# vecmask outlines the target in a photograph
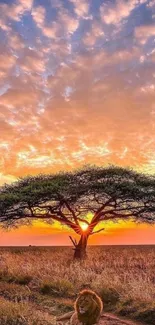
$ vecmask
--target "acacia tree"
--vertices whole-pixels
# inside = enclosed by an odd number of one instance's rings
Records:
[[[103,230],[102,222],[110,220],[117,221],[120,219],[127,220],[130,218],[140,222],[155,223],[155,176],[150,176],[138,173],[132,170],[113,166],[107,168],[95,167],[84,167],[83,169],[72,172],[63,172],[56,174],[44,175],[22,178],[10,185],[3,186],[0,191],[0,224],[9,227],[22,222],[27,222],[37,219],[54,222],[57,221],[71,229],[80,237],[78,242],[70,236],[75,249],[74,258],[83,258],[86,254],[86,249],[89,236],[94,234]],[[88,213],[91,213],[92,218],[88,218]]]

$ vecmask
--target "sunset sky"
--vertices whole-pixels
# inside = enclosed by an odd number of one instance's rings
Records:
[[[13,182],[20,176],[42,173],[50,173],[62,170],[70,170],[88,163],[102,165],[114,164],[122,166],[129,166],[137,170],[147,173],[155,173],[155,0],[15,0],[0,0],[0,185]],[[39,245],[68,244],[68,233],[57,225],[52,230],[50,225],[37,224],[30,228],[25,227],[9,232],[1,232],[0,245],[21,245],[34,244]],[[106,226],[107,230],[91,239],[91,244],[155,243],[155,228],[144,225],[136,226],[131,223]]]

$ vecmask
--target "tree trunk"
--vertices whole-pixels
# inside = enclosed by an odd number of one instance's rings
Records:
[[[82,259],[86,257],[86,251],[88,239],[89,235],[84,233],[81,236],[80,240],[79,241],[74,250],[75,250],[74,254],[74,258],[77,259]]]

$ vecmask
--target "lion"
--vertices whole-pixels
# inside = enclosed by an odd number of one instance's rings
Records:
[[[100,298],[94,291],[85,289],[80,292],[76,300],[74,305],[75,311],[71,317],[70,320],[69,324],[72,325],[93,325],[98,324],[102,312],[103,306],[103,304]],[[62,320],[66,319],[66,314],[64,316],[65,318],[61,317],[60,316],[58,320]],[[60,324],[62,323],[57,323]]]

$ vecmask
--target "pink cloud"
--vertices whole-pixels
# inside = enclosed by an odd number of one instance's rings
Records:
[[[86,0],[70,0],[70,2],[72,2],[74,6],[74,10],[77,16],[78,16],[82,18],[83,18],[87,17],[89,10],[89,2]]]
[[[138,41],[140,41],[141,44],[145,44],[149,38],[155,36],[155,25],[147,25],[145,26],[140,26],[135,28],[135,36]]]
[[[102,20],[107,24],[118,24],[124,19],[128,17],[132,11],[133,10],[139,5],[143,3],[147,2],[147,0],[132,0],[128,1],[122,0],[116,0],[115,4],[114,5],[110,7],[110,4],[109,6],[105,6],[105,4],[101,5],[100,10]]]

